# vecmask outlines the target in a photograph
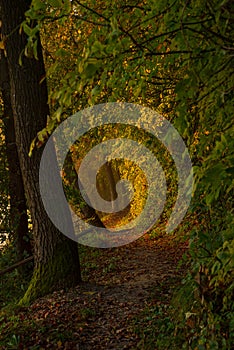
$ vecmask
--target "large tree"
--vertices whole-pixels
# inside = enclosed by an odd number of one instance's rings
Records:
[[[7,61],[3,50],[0,50],[0,88],[4,107],[3,116],[4,132],[6,148],[6,156],[8,165],[9,183],[9,188],[8,190],[10,198],[10,217],[11,221],[10,228],[13,233],[13,237],[12,238],[16,246],[17,256],[18,260],[21,260],[27,256],[32,254],[29,234],[28,225],[27,205],[24,190],[22,175],[19,163],[19,159],[15,139],[15,134],[13,114],[11,103],[11,96],[9,76]]]
[[[63,36],[67,46],[59,47],[52,54],[55,62],[54,73],[57,73],[58,60],[73,58],[73,65],[64,75],[59,89],[55,89],[50,98],[57,109],[50,120],[49,131],[63,111],[74,106],[73,101],[80,101],[84,96],[84,106],[88,103],[112,101],[125,101],[145,104],[166,113],[175,123],[190,149],[195,167],[195,193],[193,201],[193,209],[199,214],[196,218],[197,224],[191,236],[191,243],[192,266],[194,275],[200,274],[200,296],[192,300],[192,296],[197,293],[197,283],[189,275],[185,287],[191,300],[182,308],[185,299],[179,306],[182,322],[181,333],[190,347],[217,348],[231,348],[229,337],[233,336],[233,302],[233,230],[233,108],[233,52],[234,14],[231,0],[195,0],[191,1],[171,0],[156,1],[148,0],[143,2],[109,1],[101,2],[94,0],[83,2],[76,0],[41,1],[33,0],[33,6],[27,14],[28,20],[38,18],[41,28],[51,19],[51,25],[57,21],[67,29],[74,22],[74,30],[68,34],[73,45],[67,39],[67,35],[62,36],[59,32],[59,42]],[[188,320],[184,317],[189,314],[196,317],[195,323],[198,329],[188,329]],[[31,34],[32,44],[34,39]]]
[[[30,144],[39,131],[45,127],[49,113],[47,88],[46,81],[41,81],[45,74],[42,52],[42,48],[38,36],[36,51],[37,49],[37,60],[32,56],[22,56],[27,42],[27,36],[20,29],[20,25],[24,19],[24,12],[29,9],[31,1],[18,0],[16,4],[14,1],[2,0],[0,2],[2,17],[2,31],[10,77],[11,95],[11,101],[13,110],[16,141],[26,196],[33,223],[34,251],[34,257],[35,265],[33,277],[26,293],[21,302],[26,303],[40,295],[44,294],[56,287],[70,286],[78,283],[81,279],[77,244],[64,236],[58,230],[51,222],[44,208],[40,194],[39,187],[39,168],[42,150],[37,150],[29,157]],[[65,221],[68,216],[66,211],[64,214]],[[18,62],[21,55],[22,57],[22,63]]]
[[[234,245],[233,230],[233,171],[234,167],[233,144],[233,82],[234,16],[233,5],[231,0],[155,1],[149,0],[142,2],[111,1],[99,2],[95,0],[89,0],[84,3],[78,0],[69,1],[63,0],[67,8],[73,4],[72,11],[66,10],[61,1],[43,3],[33,0],[34,7],[27,14],[29,18],[38,18],[43,26],[50,18],[52,24],[56,20],[65,20],[69,12],[68,24],[74,19],[74,31],[76,35],[71,36],[75,46],[84,45],[81,53],[69,43],[63,50],[57,48],[55,58],[74,57],[74,68],[69,70],[61,82],[61,88],[52,95],[58,108],[51,120],[51,126],[61,112],[88,93],[89,97],[88,103],[111,101],[125,101],[144,104],[166,113],[173,121],[186,141],[191,153],[195,167],[195,193],[193,201],[193,208],[199,214],[196,218],[197,224],[191,235],[191,247],[193,276],[200,275],[199,288],[201,294],[192,301],[193,295],[197,295],[197,282],[188,276],[185,288],[190,300],[183,308],[185,292],[183,294],[183,303],[179,304],[182,320],[181,333],[186,339],[186,346],[209,348],[231,348],[233,333],[233,249]],[[194,327],[190,330],[185,315],[195,316]],[[77,32],[77,22],[80,28]]]

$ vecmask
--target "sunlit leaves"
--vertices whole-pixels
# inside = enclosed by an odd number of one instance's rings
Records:
[[[172,120],[187,143],[194,162],[195,182],[193,207],[199,213],[197,226],[191,246],[191,254],[195,271],[201,266],[206,266],[207,296],[202,291],[202,311],[200,315],[199,332],[202,324],[203,334],[194,340],[194,332],[189,340],[194,348],[211,348],[211,344],[227,344],[225,325],[229,316],[223,309],[227,310],[232,288],[227,275],[231,271],[230,256],[233,251],[232,241],[233,235],[233,227],[228,216],[233,216],[233,190],[234,148],[233,119],[234,109],[233,98],[234,72],[233,67],[234,27],[233,14],[230,1],[216,0],[208,1],[195,0],[187,2],[179,1],[150,0],[136,4],[123,1],[114,2],[89,0],[84,3],[76,0],[62,2],[58,0],[45,1],[33,0],[31,9],[27,13],[28,20],[24,25],[24,29],[28,36],[30,45],[34,44],[36,31],[41,29],[46,60],[48,81],[50,92],[51,116],[48,126],[50,132],[64,113],[68,115],[89,105],[109,101],[125,101],[139,103],[158,110]],[[38,19],[38,28],[31,28],[30,19]],[[214,320],[223,332],[214,334]],[[214,312],[215,308],[219,308],[221,316]],[[145,140],[146,144],[150,145],[151,140]],[[54,40],[47,40],[53,35]]]

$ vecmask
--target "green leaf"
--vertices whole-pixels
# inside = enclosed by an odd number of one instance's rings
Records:
[[[205,180],[211,183],[215,183],[220,182],[220,179],[225,176],[222,175],[225,174],[225,167],[223,163],[220,162],[209,168],[208,169],[205,174]]]
[[[63,9],[63,13],[67,14],[70,13],[71,9],[71,1],[69,0],[63,0],[62,9]]]
[[[37,59],[38,61],[38,54],[37,50],[38,46],[38,42],[36,39],[33,44],[33,54],[36,60]]]
[[[206,203],[208,206],[212,204],[211,203],[215,200],[215,196],[213,192],[212,192],[207,195],[206,196],[205,201],[206,199]]]
[[[93,77],[98,70],[99,69],[99,65],[98,63],[94,64],[96,63],[88,63],[84,69],[83,73],[82,73],[87,79],[88,77],[88,79]]]
[[[105,51],[105,45],[104,45],[99,41],[95,41],[92,46],[92,53],[96,53],[105,54],[104,49]]]
[[[32,29],[30,28],[26,22],[24,22],[22,27],[23,27],[24,32],[29,36],[31,36]]]
[[[59,48],[56,52],[55,55],[56,57],[60,57],[63,58],[67,56],[68,56],[69,52],[68,54],[68,51],[63,48]]]
[[[48,4],[52,6],[53,7],[58,7],[59,8],[63,6],[62,1],[60,0],[48,0]]]
[[[34,11],[44,10],[43,11],[46,9],[46,5],[45,1],[41,0],[33,0],[32,3],[32,7]],[[27,15],[28,13],[28,12],[31,10],[27,11]]]

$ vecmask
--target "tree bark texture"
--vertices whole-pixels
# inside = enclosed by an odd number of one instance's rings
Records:
[[[11,229],[13,233],[13,240],[16,246],[17,256],[17,260],[21,260],[27,256],[31,255],[32,251],[29,234],[28,225],[27,205],[24,190],[22,175],[19,163],[19,159],[16,145],[14,123],[13,113],[11,105],[10,82],[7,61],[3,50],[0,50],[0,90],[1,90],[4,107],[3,118],[6,149],[6,154],[9,171],[9,185],[10,207]]]
[[[39,131],[45,127],[49,113],[47,88],[45,78],[42,83],[41,80],[45,75],[45,71],[40,41],[38,37],[38,59],[22,56],[22,65],[19,64],[19,58],[27,43],[27,38],[25,34],[18,31],[21,23],[24,19],[24,13],[29,7],[31,1],[23,0],[19,0],[16,2],[12,0],[0,0],[2,16],[2,31],[4,36],[10,77],[11,93],[11,99],[13,111],[16,137],[16,141],[27,200],[32,218],[34,239],[34,259],[35,265],[33,277],[26,293],[20,304],[26,304],[37,297],[49,292],[53,289],[66,286],[71,286],[78,283],[81,279],[77,244],[64,236],[58,230],[49,219],[44,208],[40,194],[39,187],[39,168],[42,152],[42,148],[33,152],[31,158],[29,155],[30,144]]]

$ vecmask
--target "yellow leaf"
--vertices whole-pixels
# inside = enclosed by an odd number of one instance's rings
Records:
[[[61,348],[62,347],[62,343],[63,342],[59,341],[57,343],[58,348]]]
[[[4,50],[5,48],[4,41],[0,41],[0,49]]]

